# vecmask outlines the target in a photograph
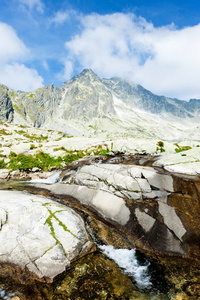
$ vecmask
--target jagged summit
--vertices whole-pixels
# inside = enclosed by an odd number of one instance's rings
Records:
[[[62,87],[68,85],[68,83],[77,82],[77,81],[82,82],[88,81],[87,82],[88,84],[93,81],[98,81],[102,80],[98,77],[98,75],[94,73],[91,69],[84,69],[82,72],[76,75],[69,80],[63,83]]]
[[[71,135],[106,135],[152,137],[157,136],[162,137],[169,136],[168,130],[169,126],[169,122],[174,123],[178,122],[187,126],[192,122],[199,122],[200,108],[200,101],[195,99],[188,102],[156,95],[139,85],[120,77],[114,77],[110,79],[102,79],[90,69],[84,69],[82,72],[64,83],[60,88],[56,87],[52,84],[28,93],[22,92],[15,92],[3,85],[0,85],[0,120],[38,127],[61,130]],[[170,133],[170,138],[173,138],[176,130]]]
[[[83,76],[81,75],[85,76],[86,75],[93,76],[97,76],[97,74],[92,71],[94,70],[90,69],[84,69],[79,75]]]

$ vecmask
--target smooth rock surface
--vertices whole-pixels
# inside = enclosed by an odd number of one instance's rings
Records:
[[[152,194],[152,190],[171,192],[175,191],[174,190],[173,185],[173,180],[172,176],[164,174],[158,173],[154,168],[139,166],[134,166],[118,164],[119,165],[105,164],[101,164],[97,165],[92,165],[84,166],[65,180],[66,184],[67,183],[73,182],[78,185],[84,185],[98,189],[102,189],[105,190],[105,185],[99,185],[105,183],[109,191],[112,187],[112,193],[119,195],[118,191],[119,192],[131,195],[130,193],[134,193],[132,198],[130,195],[131,199],[141,198],[144,192],[147,199],[149,194],[151,199],[152,197],[156,198],[156,194]],[[135,197],[136,194],[139,197]]]
[[[40,196],[30,195],[22,192],[8,191],[1,190],[0,197],[0,218],[1,222],[0,239],[0,262],[6,264],[10,263],[20,267],[23,271],[27,267],[29,271],[34,273],[41,278],[46,277],[51,280],[57,275],[61,273],[69,266],[71,261],[77,258],[82,254],[86,252],[91,248],[92,244],[85,229],[84,223],[81,217],[71,209],[46,198]]]
[[[200,156],[200,147],[196,147],[189,150],[180,152],[178,153],[168,154],[164,155],[154,162],[153,166],[157,166],[161,167],[170,172],[191,175],[199,175],[200,173],[200,164],[199,160]]]
[[[58,183],[52,185],[36,184],[36,187],[46,188],[53,193],[57,195],[68,195],[72,196],[82,203],[82,204],[87,205],[93,208],[105,217],[110,219],[124,226],[128,221],[130,216],[130,212],[126,204],[125,200],[110,193],[100,190],[91,189],[86,186],[82,186],[71,184],[73,185]]]

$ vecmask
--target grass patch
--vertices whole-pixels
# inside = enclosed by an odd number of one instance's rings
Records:
[[[27,133],[23,130],[14,130],[16,133],[22,135],[22,134],[26,134]]]
[[[17,154],[15,152],[11,151],[9,155],[10,159],[12,157],[17,157]]]
[[[57,147],[59,148],[54,148],[53,151],[55,152],[60,150],[64,151],[68,151],[67,150],[65,147]]]
[[[174,143],[175,146],[177,146],[177,148],[175,148],[175,152],[178,153],[184,151],[186,151],[192,149],[192,147],[188,146],[179,146],[178,143]]]
[[[37,167],[44,171],[48,171],[50,167],[62,168],[63,159],[61,157],[55,158],[51,157],[49,154],[42,152],[40,152],[35,155],[34,156],[30,155],[19,154],[18,156],[11,156],[10,161],[8,165],[8,168],[13,170],[17,170],[30,171],[31,168]]]
[[[84,157],[85,155],[84,151],[81,150],[77,151],[72,151],[66,150],[66,154],[63,158],[64,161],[67,165],[74,161]]]
[[[94,155],[102,155],[104,156],[109,155],[107,154],[111,151],[110,150],[107,146],[106,144],[104,148],[102,145],[100,145],[96,147],[93,151]]]
[[[42,135],[38,136],[33,134],[32,135],[26,134],[24,134],[24,138],[25,137],[31,140],[32,141],[39,141],[37,142],[46,141],[48,140],[48,136],[44,136]]]
[[[12,133],[10,133],[6,130],[4,129],[0,129],[0,134],[3,135],[12,135]]]
[[[62,150],[66,152],[66,154],[64,157],[58,156],[60,157],[55,158],[48,154],[41,151],[40,152],[33,155],[29,154],[30,155],[21,154],[17,155],[16,153],[11,151],[9,156],[10,160],[7,164],[6,164],[2,162],[2,166],[1,168],[7,167],[9,169],[14,170],[18,170],[28,172],[30,172],[32,168],[36,167],[41,169],[43,171],[48,171],[51,167],[55,167],[59,169],[63,168],[64,165],[68,165],[74,161],[75,161],[86,156],[88,156],[93,153],[95,155],[106,155],[110,152],[109,148],[104,146],[99,146],[91,148],[93,149],[87,150],[76,150],[74,151],[65,149],[64,147],[56,148],[55,147],[54,151]],[[37,147],[33,144],[31,144],[31,149],[35,149]]]
[[[0,161],[0,169],[2,169],[6,167],[6,164],[4,160],[5,159],[1,160]]]

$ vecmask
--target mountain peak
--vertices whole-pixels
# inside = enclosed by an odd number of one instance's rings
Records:
[[[93,71],[92,69],[84,69],[80,74],[80,75],[84,75],[88,74],[89,75],[93,75],[97,76]]]
[[[100,80],[99,76],[95,73],[94,73],[92,69],[84,69],[81,73],[74,77],[78,78],[76,77],[80,78],[84,77],[89,79],[90,80]]]

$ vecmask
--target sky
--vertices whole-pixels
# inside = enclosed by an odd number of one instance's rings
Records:
[[[166,1],[160,0],[63,0],[0,0],[0,82],[15,90],[31,91],[45,85],[52,84],[60,87],[63,82],[78,74],[84,69],[92,69],[98,76],[103,78],[122,77],[141,85],[156,94],[186,100],[193,98],[200,99],[200,0],[170,0]]]

